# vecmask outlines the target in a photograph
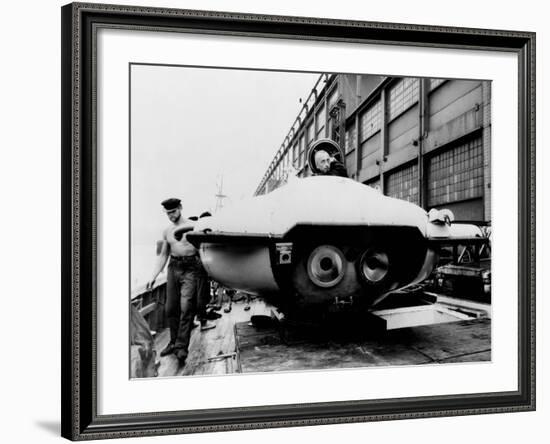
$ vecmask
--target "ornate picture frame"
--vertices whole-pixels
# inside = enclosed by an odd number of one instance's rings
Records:
[[[443,27],[296,17],[275,16],[77,3],[62,7],[62,381],[62,436],[72,440],[97,439],[278,427],[524,411],[535,410],[535,34],[528,32]],[[363,44],[513,53],[517,59],[518,70],[518,273],[517,390],[494,392],[339,401],[113,414],[98,414],[97,329],[100,314],[97,308],[98,270],[98,249],[103,247],[97,243],[98,213],[97,185],[101,173],[97,155],[97,37],[98,29],[121,29],[130,32],[162,32],[254,37],[354,44]]]

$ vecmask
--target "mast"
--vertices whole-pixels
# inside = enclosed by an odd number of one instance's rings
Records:
[[[222,173],[220,182],[217,185],[218,189],[217,194],[215,194],[216,199],[215,212],[220,211],[223,207],[223,200],[227,198],[227,195],[223,194],[223,175]]]

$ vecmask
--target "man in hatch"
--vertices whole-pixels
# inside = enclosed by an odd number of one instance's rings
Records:
[[[193,229],[194,223],[182,216],[182,207],[180,199],[170,198],[161,203],[171,223],[163,232],[163,242],[161,251],[153,271],[152,277],[147,284],[147,289],[152,289],[155,280],[166,264],[168,260],[166,299],[165,311],[170,331],[170,342],[159,354],[163,356],[174,353],[183,366],[187,357],[191,331],[193,324],[197,301],[197,283],[200,275],[201,265],[197,249],[186,240],[186,233]]]
[[[334,157],[330,155],[325,149],[320,149],[315,152],[314,159],[316,169],[318,170],[317,175],[326,175],[333,176],[348,177],[347,171],[344,165],[340,162]]]

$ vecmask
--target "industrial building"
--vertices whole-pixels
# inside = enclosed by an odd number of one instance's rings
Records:
[[[437,208],[450,208],[458,221],[491,222],[491,176],[490,171],[491,149],[491,85],[489,81],[471,80],[420,78],[343,74],[321,74],[305,100],[301,100],[303,105],[257,188],[255,194],[265,194],[286,182],[291,164],[300,178],[312,175],[307,161],[308,147],[319,138],[330,138],[341,146],[349,177],[378,189],[385,195],[414,202],[426,209]]]

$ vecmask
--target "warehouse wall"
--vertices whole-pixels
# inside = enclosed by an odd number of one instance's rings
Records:
[[[294,142],[297,154],[293,155],[300,169],[299,176],[306,177],[311,174],[306,164],[307,146],[320,137],[330,137],[339,140],[344,152],[344,162],[351,178],[380,189],[384,194],[413,202],[426,208],[450,208],[458,220],[490,221],[490,159],[491,99],[490,82],[475,80],[457,80],[402,78],[347,74],[335,76],[330,83],[328,98],[319,97],[314,112],[296,128]],[[268,174],[270,189],[281,184],[279,168]]]

